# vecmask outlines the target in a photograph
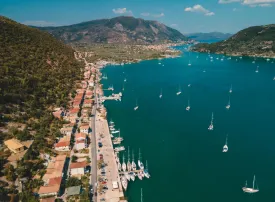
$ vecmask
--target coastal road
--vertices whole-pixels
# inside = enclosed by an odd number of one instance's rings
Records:
[[[97,182],[97,155],[96,146],[95,129],[95,121],[97,110],[96,112],[97,105],[97,104],[93,106],[93,110],[92,112],[93,116],[90,123],[90,127],[92,128],[91,139],[90,149],[91,153],[91,159],[92,167],[91,165],[92,170],[91,181],[91,185],[93,186],[93,190],[95,191],[97,190],[95,186],[95,185]],[[97,102],[96,85],[95,86],[94,92],[95,98],[95,102]],[[94,194],[93,196],[93,201],[96,202],[97,200],[97,198]]]

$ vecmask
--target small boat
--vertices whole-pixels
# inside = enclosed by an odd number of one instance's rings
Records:
[[[159,96],[160,100],[162,97],[162,88]]]
[[[119,130],[112,130],[111,133],[114,134],[119,133]]]
[[[138,177],[141,181],[143,177],[142,176],[142,171],[138,172]]]
[[[136,106],[134,108],[135,112],[139,107],[136,99]]]
[[[191,87],[191,84],[188,84],[188,87]]]
[[[177,93],[176,94],[176,95],[180,95],[181,93],[181,88],[179,84],[179,89]]]
[[[148,171],[148,164],[146,160],[146,168],[144,170],[144,175],[146,178],[150,178],[150,175]]]
[[[133,172],[130,172],[129,175],[130,175],[130,179],[133,181],[135,181],[135,176]]]
[[[245,186],[245,187],[242,188],[242,189],[244,192],[252,194],[255,193],[259,192],[258,186],[256,189],[254,188],[255,184],[255,179],[256,181],[255,176],[254,174],[253,183],[253,187],[251,188],[247,187],[247,180]]]
[[[259,67],[258,65],[255,71],[257,74],[259,71]]]
[[[191,66],[192,65],[189,59],[188,67],[189,66]]]
[[[209,124],[208,130],[213,130],[214,129],[213,120],[213,113],[212,111],[212,116],[210,126]]]
[[[126,171],[126,167],[125,158],[123,154],[123,158],[122,169],[125,173]]]
[[[207,70],[203,70],[203,73],[207,72],[205,71]]]
[[[115,152],[118,152],[126,150],[125,149],[125,147],[123,146],[118,147],[114,148]]]
[[[253,65],[255,62],[256,61],[252,61]]]
[[[136,169],[136,165],[134,161],[134,150],[132,153],[132,170],[135,171]]]
[[[118,170],[121,171],[121,164],[122,163],[118,162]]]
[[[186,111],[189,111],[191,107],[190,106],[190,100],[188,98],[188,106],[186,107]]]
[[[222,153],[223,151],[224,153],[228,151],[228,144],[227,146],[228,134],[226,137],[226,141],[224,146],[223,147]]]
[[[111,119],[109,123],[111,125],[113,125],[114,123]]]
[[[138,165],[141,170],[145,169],[144,168],[144,166],[141,160],[141,153],[139,148],[139,154]]]
[[[229,95],[229,100],[227,106],[226,104],[226,109],[228,109],[229,111],[230,107],[230,97]]]
[[[275,80],[275,77],[272,79]]]
[[[232,93],[232,83],[229,91],[229,93]]]
[[[115,131],[115,128],[111,127],[110,130],[111,131]]]
[[[114,89],[113,85],[111,86],[110,87],[109,85],[108,90],[114,91]]]
[[[124,81],[125,82],[128,80],[125,78]]]
[[[126,177],[124,176],[121,177],[121,182],[123,187],[125,191],[127,190],[128,182]]]
[[[131,179],[130,175],[126,172],[124,174],[127,180],[130,181]]]
[[[107,80],[108,78],[106,74],[105,75],[104,74],[102,78]]]

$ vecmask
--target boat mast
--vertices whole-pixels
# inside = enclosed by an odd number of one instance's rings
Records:
[[[141,202],[143,202],[143,198],[142,189],[141,187]]]
[[[213,118],[214,120],[213,115],[213,111],[212,113],[211,124],[213,124]]]
[[[146,159],[146,168],[148,171],[148,164]]]
[[[134,161],[134,150],[132,150],[132,161]]]
[[[141,156],[140,149],[139,147],[139,160],[141,160]]]
[[[226,144],[227,146],[228,135],[227,133],[226,140]]]
[[[128,162],[130,162],[130,154],[129,145],[128,148]]]
[[[255,176],[254,174],[253,181],[253,190],[254,188],[255,180]]]

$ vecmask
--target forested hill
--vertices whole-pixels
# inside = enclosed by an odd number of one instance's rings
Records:
[[[31,117],[40,117],[43,112],[51,105],[65,105],[67,101],[67,97],[76,79],[80,78],[80,64],[74,58],[73,49],[65,45],[57,40],[49,34],[33,28],[20,24],[0,15],[0,104],[0,111],[8,119],[18,121],[26,121]]]
[[[57,38],[60,39],[66,43],[83,43],[87,44],[100,43],[135,44],[149,44],[170,42],[174,42],[185,41],[189,39],[176,30],[156,21],[145,20],[140,18],[136,18],[127,16],[114,17],[116,18],[95,20],[67,26],[53,27],[41,27],[38,29],[44,30],[50,33]]]
[[[220,42],[209,44],[198,44],[192,49],[199,52],[209,52],[225,54],[232,55],[241,55],[254,56],[275,57],[275,24],[271,24],[269,25],[259,26],[255,26],[244,29],[240,31],[228,39]]]

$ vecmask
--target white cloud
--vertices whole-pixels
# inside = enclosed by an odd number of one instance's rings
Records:
[[[270,4],[259,4],[260,7],[272,7],[272,5]]]
[[[153,14],[152,17],[158,18],[166,16],[163,14],[165,13],[161,13],[159,14]]]
[[[57,24],[53,22],[43,21],[38,21],[40,20],[36,21],[26,21],[22,22],[22,24],[36,26],[44,27],[45,26],[54,26]]]
[[[225,4],[237,2],[241,2],[243,0],[219,0],[218,3],[223,4]]]
[[[275,0],[243,0],[243,4],[246,5],[250,5],[257,4],[255,5],[260,4],[264,4],[275,3]]]
[[[150,13],[142,13],[139,15],[144,16],[145,16],[145,17],[150,15]]]
[[[113,13],[118,14],[124,14],[133,15],[132,11],[131,10],[127,10],[127,8],[119,8],[115,9],[112,9]]]
[[[215,13],[210,11],[206,9],[200,5],[194,5],[193,7],[189,7],[185,8],[185,10],[183,11],[189,12],[193,12],[202,13],[207,16],[211,16],[215,15]]]

